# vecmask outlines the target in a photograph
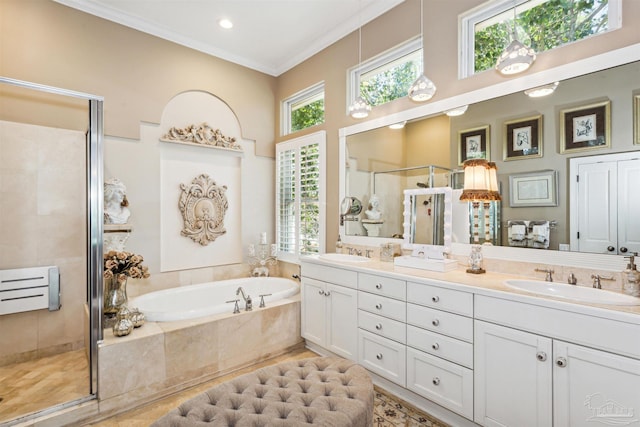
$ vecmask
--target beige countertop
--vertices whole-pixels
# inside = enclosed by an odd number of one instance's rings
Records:
[[[397,266],[392,262],[383,262],[375,258],[367,262],[347,262],[329,261],[321,259],[317,256],[305,256],[301,261],[367,273],[387,276],[415,282],[450,288],[487,296],[499,298],[600,317],[636,324],[640,324],[640,297],[637,305],[631,306],[596,304],[550,297],[518,290],[508,287],[504,282],[510,279],[532,279],[527,277],[510,274],[497,273],[489,271],[484,274],[474,274],[466,273],[465,268],[459,264],[458,269],[448,272],[438,272]]]

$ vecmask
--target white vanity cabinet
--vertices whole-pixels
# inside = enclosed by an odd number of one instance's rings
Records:
[[[476,296],[476,318],[486,319],[475,321],[474,363],[475,391],[475,423],[486,426],[593,426],[594,422],[611,425],[637,423],[640,404],[640,347],[637,343],[640,335],[640,325],[488,297]],[[611,341],[611,335],[615,336],[616,348],[607,347],[607,341]],[[584,345],[567,342],[574,339]],[[627,356],[616,354],[609,351],[621,352]]]
[[[404,387],[406,378],[406,327],[405,323],[406,315],[406,282],[402,280],[381,276],[363,273],[358,273],[358,280],[358,333],[359,363],[371,371],[395,383]]]
[[[470,419],[473,417],[473,294],[426,284],[407,282],[407,388],[416,393]]]
[[[353,271],[307,263],[302,263],[301,333],[304,338],[334,353],[351,360],[357,360],[357,274]]]

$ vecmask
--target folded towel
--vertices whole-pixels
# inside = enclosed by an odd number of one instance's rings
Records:
[[[549,236],[549,227],[548,223],[546,223],[542,225],[535,225],[532,227],[532,231],[533,239],[535,242],[544,243],[548,240]]]
[[[522,241],[524,238],[526,233],[526,229],[525,225],[516,224],[512,224],[510,227],[510,236],[511,240],[518,241]]]

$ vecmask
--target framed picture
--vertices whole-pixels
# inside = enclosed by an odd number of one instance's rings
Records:
[[[610,111],[611,101],[607,100],[599,103],[562,110],[560,113],[560,153],[587,150],[606,147],[610,147]]]
[[[640,144],[640,94],[636,94],[633,98],[633,118],[634,138],[633,142],[636,146]]]
[[[512,160],[543,157],[542,128],[542,114],[536,116],[505,122],[503,132],[503,160],[507,161]]]
[[[557,171],[553,170],[542,170],[542,171],[514,174],[509,176],[509,183],[510,207],[537,207],[558,206],[558,186]]]
[[[490,160],[490,125],[486,125],[481,127],[465,130],[459,132],[459,165],[463,164],[465,160],[472,159],[483,159]]]

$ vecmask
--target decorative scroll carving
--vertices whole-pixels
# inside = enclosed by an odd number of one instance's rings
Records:
[[[191,143],[234,150],[238,151],[242,151],[242,147],[236,143],[236,138],[224,136],[219,129],[214,129],[205,122],[200,125],[190,125],[184,128],[171,127],[168,132],[160,139],[167,141],[175,141]]]
[[[225,195],[227,186],[219,186],[207,174],[202,174],[192,180],[191,184],[179,184],[182,191],[179,201],[179,208],[183,218],[183,228],[180,235],[190,238],[204,247],[214,240],[227,232],[224,226],[224,220],[228,207],[228,201]]]

